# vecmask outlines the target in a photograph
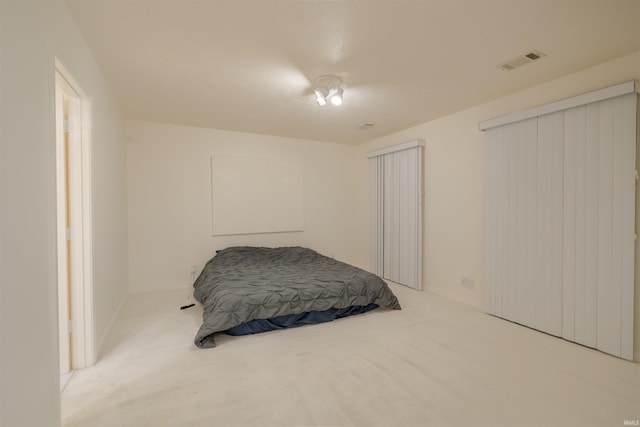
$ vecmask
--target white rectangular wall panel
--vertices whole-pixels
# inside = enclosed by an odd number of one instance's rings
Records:
[[[303,171],[301,165],[294,162],[278,159],[254,158],[223,156],[213,156],[211,161],[212,191],[212,219],[213,235],[224,235],[300,231],[304,230],[304,210]]]
[[[633,359],[633,342],[635,231],[635,193],[637,94],[629,93],[598,100],[586,96],[587,103],[535,117],[487,128],[486,227],[485,310],[489,313],[628,359]]]

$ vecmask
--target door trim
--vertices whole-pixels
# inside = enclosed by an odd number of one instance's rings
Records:
[[[91,155],[91,101],[62,62],[55,59],[55,72],[56,92],[60,87],[69,98],[69,125],[72,131],[70,135],[69,170],[69,187],[70,199],[69,214],[72,219],[70,233],[72,245],[71,255],[71,316],[73,323],[71,362],[71,369],[78,369],[93,365],[96,358],[94,324],[92,248]],[[64,150],[64,146],[57,136],[56,141],[56,180],[62,179],[64,174],[64,164],[60,165],[60,150]],[[57,191],[57,204],[64,203],[64,195]],[[57,239],[65,239],[64,234]]]

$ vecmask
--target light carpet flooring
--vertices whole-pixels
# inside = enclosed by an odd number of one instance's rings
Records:
[[[426,293],[391,285],[404,309],[400,311],[379,310],[325,324],[242,337],[218,336],[216,349],[197,349],[192,342],[201,319],[200,305],[181,312],[178,307],[190,302],[189,291],[131,295],[117,320],[96,366],[76,372],[61,394],[63,426],[290,426],[620,426],[640,420],[640,364],[628,362],[482,313],[478,310]]]

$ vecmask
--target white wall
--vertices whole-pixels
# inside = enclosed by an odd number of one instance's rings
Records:
[[[478,129],[479,121],[495,117],[633,79],[640,79],[640,51],[632,54],[496,100],[491,102],[378,139],[358,147],[358,212],[365,212],[369,202],[368,166],[365,155],[369,151],[418,138],[426,139],[425,162],[424,259],[423,289],[477,307],[482,307],[483,273],[484,181],[484,135]],[[369,243],[368,215],[364,214],[356,222],[359,226],[356,232],[357,252],[367,256]],[[640,286],[636,277],[635,306],[635,352],[637,361],[640,347]],[[460,286],[461,277],[474,279],[475,289],[469,290]]]
[[[54,59],[57,55],[93,101],[93,224],[96,337],[101,339],[127,291],[126,186],[124,121],[107,85],[63,1],[53,0],[1,0],[0,5],[0,94],[0,237],[0,426],[56,426],[60,424],[57,322],[57,305],[55,225],[55,208]]]
[[[349,262],[353,261],[352,227],[355,216],[352,198],[355,191],[353,165],[355,147],[338,144],[147,122],[128,121],[127,163],[129,218],[130,282],[133,291],[147,291],[165,289],[188,289],[192,285],[191,266],[196,265],[199,269],[220,249],[234,245],[287,246],[296,245],[309,247],[327,255]],[[302,166],[304,178],[304,201],[305,207],[304,232],[293,232],[223,236],[212,236],[211,217],[211,177],[210,160],[212,155],[217,155],[284,160]]]

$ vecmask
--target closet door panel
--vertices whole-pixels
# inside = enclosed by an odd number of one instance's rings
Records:
[[[395,156],[398,185],[398,203],[397,220],[398,224],[397,259],[398,268],[397,275],[397,281],[415,288],[419,287],[419,269],[418,261],[421,237],[420,228],[419,197],[419,183],[420,175],[419,170],[420,157],[419,148],[413,148],[393,154]]]
[[[398,282],[398,262],[397,258],[399,241],[399,226],[398,215],[399,209],[398,200],[399,187],[398,174],[398,165],[396,153],[384,156],[384,168],[385,172],[384,193],[384,216],[383,229],[384,253],[383,257],[384,261],[383,271],[384,277]]]
[[[370,209],[371,215],[370,234],[372,241],[370,252],[370,262],[375,274],[381,276],[383,273],[383,230],[384,208],[383,198],[384,180],[384,166],[383,157],[377,156],[369,159],[370,165],[371,204]]]
[[[565,111],[565,192],[564,239],[563,322],[563,337],[583,344],[587,338],[586,325],[589,319],[595,314],[587,302],[588,289],[587,284],[587,243],[592,241],[596,228],[589,228],[586,223],[592,220],[587,205],[588,195],[594,190],[592,177],[597,177],[597,168],[589,170],[587,163],[588,154],[587,135],[587,106],[582,106]],[[589,207],[589,209],[597,208],[597,204]]]
[[[551,308],[547,297],[552,291],[551,251],[548,242],[552,241],[552,211],[553,175],[552,119],[551,115],[539,117],[537,133],[538,137],[537,152],[536,214],[538,221],[538,228],[536,238],[536,253],[537,257],[536,280],[537,291],[535,301],[535,328],[547,332],[549,331],[551,322],[546,320],[551,317]]]
[[[613,181],[613,100],[601,102],[600,109],[599,165],[599,199],[598,275],[598,284],[608,283],[608,286],[598,286],[597,298],[598,302],[597,315],[598,319],[597,326],[597,348],[604,350],[619,347],[619,332],[612,333],[608,331],[619,329],[615,327],[617,314],[616,300],[619,302],[620,295],[613,283],[613,219]]]
[[[599,106],[595,104],[588,104],[585,111],[586,117],[584,141],[585,145],[584,170],[583,181],[584,179],[585,194],[583,210],[584,222],[584,240],[582,238],[584,262],[583,274],[576,293],[576,321],[575,338],[578,343],[592,347],[596,347],[597,295],[598,239],[598,164]]]
[[[624,107],[622,98],[615,98],[613,102],[613,154],[613,184],[612,191],[613,195],[612,218],[612,283],[610,287],[611,293],[607,296],[611,298],[610,304],[615,307],[615,312],[610,314],[605,318],[613,329],[614,324],[617,330],[616,334],[607,333],[607,342],[613,347],[605,347],[603,342],[603,349],[608,352],[615,350],[619,355],[621,348],[621,337],[622,315],[621,311],[623,280],[624,215],[623,211],[625,194],[630,182],[625,180],[624,161],[624,131],[623,127]]]
[[[562,253],[563,249],[562,238],[563,208],[563,166],[564,114],[560,112],[539,117],[537,125],[538,143],[537,163],[536,204],[537,227],[536,238],[536,273],[535,286],[536,292],[534,301],[535,307],[535,328],[554,335],[561,335],[562,329]]]
[[[635,111],[636,97],[632,94],[602,102],[601,117],[601,142],[611,145],[605,149],[610,168],[605,185],[611,194],[605,198],[611,201],[611,207],[605,208],[607,215],[600,224],[604,233],[609,232],[611,236],[605,241],[611,252],[608,258],[605,272],[602,276],[603,280],[608,278],[609,282],[599,282],[597,298],[597,349],[626,358],[632,358],[633,326],[634,267],[635,195]]]
[[[535,307],[534,303],[536,290],[535,276],[536,248],[536,174],[537,152],[537,118],[518,122],[518,144],[519,158],[517,195],[518,199],[518,224],[517,263],[518,267],[517,278],[517,301],[518,323],[533,327],[535,326]]]
[[[633,360],[634,316],[634,299],[635,249],[636,186],[637,182],[636,178],[637,134],[637,103],[637,94],[630,94],[622,97],[623,111],[621,117],[623,122],[622,141],[623,139],[622,167],[625,172],[621,185],[624,193],[624,197],[621,216],[623,231],[622,251],[623,255],[622,262],[621,319],[621,345],[620,356],[629,360]]]
[[[485,285],[487,289],[485,300],[485,309],[490,313],[500,317],[515,321],[517,315],[516,286],[516,276],[515,264],[509,249],[511,241],[509,236],[515,236],[515,212],[517,172],[517,126],[509,125],[487,131],[487,196],[491,202],[486,204],[487,248],[485,263]]]
[[[406,200],[406,188],[403,184],[402,178],[404,175],[402,159],[403,152],[393,153],[395,164],[395,178],[396,183],[395,188],[395,208],[393,218],[393,225],[395,229],[395,240],[393,248],[394,254],[389,254],[390,258],[394,260],[395,268],[394,280],[401,283],[402,273],[402,268],[403,240],[406,236],[404,224],[402,224],[403,214],[403,201]]]
[[[495,182],[494,182],[497,200],[497,204],[494,207],[494,215],[496,219],[496,265],[497,271],[494,288],[495,314],[506,318],[512,320],[514,315],[507,310],[509,304],[505,304],[504,288],[509,279],[508,261],[507,257],[508,253],[508,247],[506,243],[508,228],[508,224],[507,220],[509,211],[509,176],[508,161],[509,151],[507,151],[508,143],[508,135],[511,131],[512,127],[505,127],[498,130],[494,144],[498,165],[496,169]]]
[[[502,183],[505,198],[500,217],[502,230],[501,238],[503,272],[501,292],[502,298],[502,308],[505,318],[514,321],[519,321],[518,306],[518,293],[520,289],[519,274],[521,266],[518,262],[518,255],[514,249],[517,245],[520,237],[520,225],[518,219],[519,199],[518,199],[520,180],[519,166],[520,158],[519,127],[517,123],[506,127],[502,146],[506,162],[504,173],[504,179]]]
[[[577,262],[576,255],[576,247],[577,231],[576,216],[578,209],[576,205],[577,199],[577,159],[580,142],[580,136],[576,129],[576,125],[580,119],[577,109],[565,111],[564,148],[564,181],[563,185],[564,191],[563,238],[563,254],[562,335],[565,339],[573,341],[575,332],[575,306]]]
[[[624,183],[621,183],[624,198],[621,217],[623,225],[622,257],[622,294],[620,311],[622,319],[621,332],[621,343],[620,356],[632,360],[633,354],[634,300],[635,274],[636,216],[637,180],[636,173],[638,114],[638,98],[636,94],[624,95],[621,101],[624,107],[622,116],[623,124],[622,140],[624,145],[622,156],[623,169],[626,171]]]
[[[422,258],[422,211],[421,207],[422,199],[422,163],[421,148],[415,148],[408,154],[406,167],[407,173],[407,182],[411,183],[407,201],[406,220],[409,227],[407,231],[407,251],[406,255],[407,263],[406,267],[407,282],[417,289],[421,288],[422,275],[422,271],[420,259]]]
[[[500,168],[504,163],[500,161],[499,157],[501,153],[498,147],[499,141],[499,135],[503,133],[503,128],[491,129],[486,133],[485,168],[485,252],[485,266],[484,281],[485,291],[483,292],[484,308],[486,312],[495,315],[500,316],[503,314],[498,309],[496,301],[497,297],[498,253],[497,245],[498,237],[497,205],[501,202],[502,198],[498,191],[497,187],[500,180]]]

